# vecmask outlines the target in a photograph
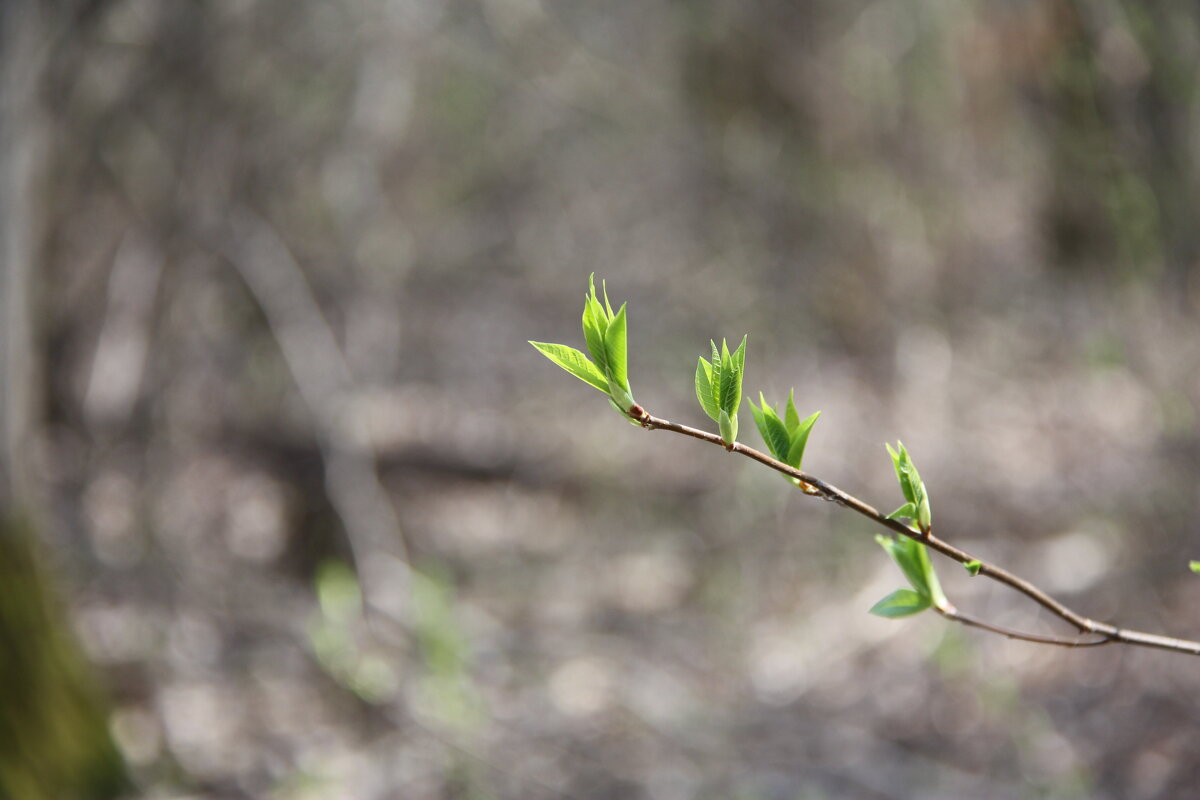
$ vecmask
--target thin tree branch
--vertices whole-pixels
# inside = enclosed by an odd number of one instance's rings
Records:
[[[1031,599],[1084,634],[1094,638],[1071,638],[1025,633],[986,623],[963,614],[952,607],[936,609],[945,617],[963,624],[1021,640],[1070,647],[1093,647],[1116,642],[1200,656],[1200,642],[1135,631],[1091,619],[1069,608],[1029,582],[998,566],[947,543],[930,533],[924,534],[886,516],[870,505],[827,482],[741,443],[727,444],[719,435],[652,416],[636,404],[629,412],[629,417],[646,429],[670,431],[721,446],[728,451],[745,456],[798,481],[806,494],[817,496],[852,510],[881,526],[919,542],[961,564],[974,562],[979,565],[978,574],[1008,586]]]
[[[933,609],[944,617],[968,626],[977,628],[1018,640],[1073,648],[1101,646],[1113,643],[1115,640],[1106,636],[1098,639],[1084,639],[1077,637],[1066,637],[1051,635],[1029,633],[983,621],[961,612],[951,605],[947,607],[934,606]]]

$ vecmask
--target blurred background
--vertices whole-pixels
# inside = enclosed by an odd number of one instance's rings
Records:
[[[694,398],[691,376],[710,338],[749,336],[746,393],[825,412],[809,441],[806,468],[887,511],[902,502],[882,442],[902,438],[930,488],[939,535],[1028,577],[1087,615],[1157,632],[1200,638],[1200,581],[1186,566],[1200,555],[1200,78],[1200,5],[1161,2],[577,0],[13,0],[0,10],[0,551],[0,795],[15,800],[82,798],[450,799],[1183,798],[1200,783],[1200,669],[1185,655],[1115,648],[1070,651],[1009,641],[927,616],[888,622],[865,611],[903,581],[860,517],[799,494],[773,473],[694,440],[630,428],[596,393],[538,356],[526,339],[582,345],[579,318],[589,272],[605,278],[614,301],[629,301],[633,393],[652,414],[711,429]],[[1001,625],[1068,633],[1030,603],[937,561],[956,605]],[[744,406],[741,438],[759,443]]]

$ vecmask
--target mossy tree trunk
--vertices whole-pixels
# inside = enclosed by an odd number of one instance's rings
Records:
[[[113,797],[121,791],[123,768],[108,731],[106,711],[82,653],[74,641],[63,608],[55,601],[52,581],[39,556],[37,491],[28,469],[30,446],[36,440],[38,425],[36,390],[39,373],[34,321],[37,315],[33,287],[41,241],[41,184],[50,139],[40,92],[53,37],[65,30],[54,23],[64,9],[60,4],[26,0],[6,0],[0,7],[0,798],[19,800],[78,800]]]

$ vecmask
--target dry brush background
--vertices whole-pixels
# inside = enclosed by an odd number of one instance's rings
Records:
[[[701,426],[690,380],[710,337],[749,338],[746,390],[824,413],[809,443],[805,468],[883,508],[900,504],[883,441],[904,439],[931,491],[938,534],[1029,577],[1093,617],[1183,637],[1200,638],[1200,581],[1185,565],[1200,554],[1200,224],[1200,10],[1172,3],[886,1],[236,0],[202,3],[61,0],[9,18],[6,69],[37,86],[27,110],[37,169],[29,193],[41,424],[27,452],[49,523],[44,536],[72,622],[112,699],[112,727],[140,796],[159,798],[648,798],[1180,798],[1200,783],[1200,673],[1194,658],[1113,648],[1075,652],[1006,641],[925,616],[891,623],[865,611],[901,580],[859,517],[804,497],[769,472],[697,443],[629,427],[597,394],[540,358],[526,339],[582,344],[578,312],[592,270],[629,306],[634,396],[652,413]],[[1028,603],[937,561],[958,606],[1003,624],[1057,630]],[[758,442],[745,408],[742,439]]]

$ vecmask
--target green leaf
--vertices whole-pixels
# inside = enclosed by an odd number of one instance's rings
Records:
[[[627,369],[627,327],[626,308],[627,304],[623,304],[609,325],[605,335],[605,348],[607,356],[608,377],[624,390],[626,394],[630,392]]]
[[[732,416],[736,416],[742,396],[742,382],[745,353],[746,337],[744,337],[740,346],[734,353],[730,353],[727,346],[727,342],[723,340],[721,355],[721,369],[720,392],[718,405]]]
[[[897,539],[890,536],[877,535],[876,540],[899,567],[914,589],[923,596],[930,596],[929,588],[919,564],[914,558],[908,544],[911,540],[902,536]]]
[[[712,365],[701,356],[698,360],[695,381],[697,398],[706,414],[715,421],[719,418],[719,410],[714,399],[712,387]]]
[[[720,356],[721,367],[717,401],[720,408],[727,411],[732,411],[732,402],[737,389],[737,379],[736,370],[727,346],[727,342],[723,340]]]
[[[748,403],[756,426],[760,433],[760,435],[770,448],[769,437],[766,426],[766,421],[762,409],[756,406],[751,399]],[[766,407],[765,401],[762,407]],[[760,401],[762,396],[760,391]]]
[[[736,366],[739,373],[744,372],[744,367],[746,347],[748,337],[747,333],[733,355]]]
[[[607,327],[607,321],[603,315],[603,310],[593,298],[585,296],[585,304],[582,323],[584,335],[588,350],[602,374],[607,373],[607,351],[605,347],[605,334]]]
[[[794,402],[794,386],[790,391],[785,410],[785,421],[789,436],[793,434],[799,425],[800,421]]]
[[[729,408],[731,414],[736,415],[739,409],[743,394],[744,365],[748,335],[744,335],[743,339],[739,346],[734,352],[731,360],[735,371],[735,393]]]
[[[913,504],[910,502],[904,504],[894,511],[887,515],[886,519],[898,519],[903,518],[912,520],[916,518],[917,511]]]
[[[790,444],[786,426],[780,418],[774,408],[767,404],[760,391],[761,415],[763,421],[759,428],[770,451],[775,458],[786,463],[787,455]]]
[[[565,345],[530,341],[528,342],[549,359],[573,375],[604,393],[609,394],[609,383],[603,374],[581,351]]]
[[[718,411],[717,415],[714,416],[714,420],[719,419],[719,410],[722,408],[721,397],[722,376],[725,371],[720,352],[717,348],[714,341],[710,340],[711,352],[711,385],[713,405]]]
[[[946,607],[949,603],[941,587],[928,553],[928,549],[925,545],[907,538],[906,540],[913,553],[913,559],[923,575],[932,603],[938,607]]]
[[[721,436],[726,443],[731,445],[736,442],[738,430],[738,423],[736,415],[731,417],[725,409],[721,409],[718,422]]]
[[[977,560],[972,560],[963,564],[964,567],[969,574],[973,577],[978,575],[983,564]],[[1195,565],[1197,562],[1193,562]]]
[[[898,618],[919,613],[929,608],[931,604],[929,598],[925,597],[910,589],[898,589],[877,602],[870,610],[871,614],[887,618]]]
[[[818,411],[801,421],[792,429],[790,446],[785,461],[796,468],[801,469],[803,457],[810,432],[822,412]],[[789,407],[788,412],[789,416],[796,414],[789,396]]]
[[[902,443],[898,441],[896,451],[889,444],[885,445],[891,457],[901,490],[906,500],[913,505],[915,513],[911,517],[923,532],[928,532],[931,528],[931,505],[924,484],[917,471],[909,453]]]
[[[898,441],[898,450],[893,450],[890,444],[884,444],[892,458],[894,468],[902,493],[907,501],[916,505],[917,501],[913,488],[911,477],[911,462],[907,452],[902,443]]]
[[[1195,573],[1200,574],[1200,561],[1189,561],[1189,568]]]
[[[910,538],[903,536],[896,538],[879,535],[876,540],[899,566],[914,589],[921,595],[929,598],[931,603],[940,607],[946,605],[947,601],[930,561],[926,547]]]

